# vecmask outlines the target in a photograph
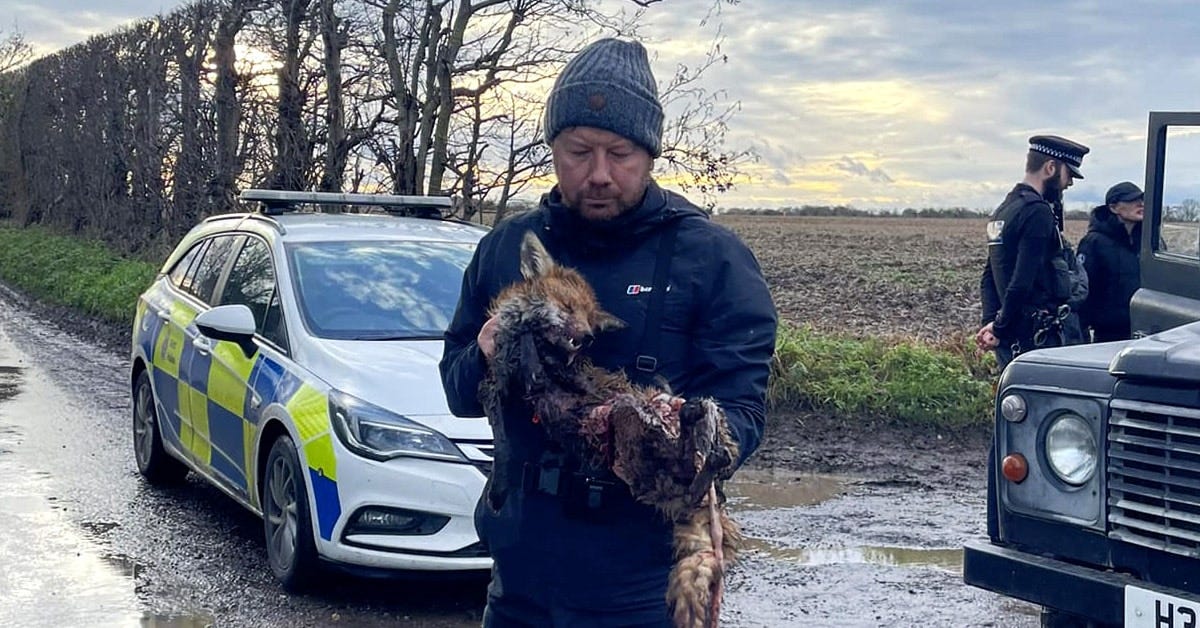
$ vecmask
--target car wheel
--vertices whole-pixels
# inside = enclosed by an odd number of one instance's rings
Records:
[[[281,435],[273,444],[270,451],[263,480],[263,509],[264,531],[270,567],[285,589],[292,591],[302,590],[314,581],[320,569],[315,544],[309,503],[302,470],[293,440],[288,435]]]
[[[189,470],[182,462],[172,457],[164,448],[152,389],[148,371],[142,371],[138,376],[134,387],[133,422],[133,437],[135,458],[139,472],[150,483],[156,485],[168,485],[181,483]]]

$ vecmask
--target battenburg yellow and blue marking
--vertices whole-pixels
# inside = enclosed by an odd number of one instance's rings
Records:
[[[248,359],[235,343],[214,341],[212,352],[198,351],[191,341],[198,336],[192,324],[197,311],[161,288],[148,296],[151,305],[139,302],[135,325],[139,332],[136,342],[152,360],[151,376],[160,405],[158,410],[164,438],[235,493],[254,503],[257,488],[254,484],[254,445],[263,409],[277,403],[284,406],[294,423],[309,470],[309,481],[317,505],[315,514],[321,538],[329,540],[341,511],[327,395],[301,379],[284,364],[259,351]],[[157,310],[168,313],[169,322],[156,314]]]

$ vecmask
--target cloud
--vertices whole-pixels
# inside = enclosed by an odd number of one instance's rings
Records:
[[[838,0],[756,0],[722,8],[722,50],[730,60],[706,76],[706,85],[724,90],[743,107],[731,124],[728,141],[735,147],[788,145],[809,167],[773,149],[764,154],[764,178],[739,186],[730,197],[771,198],[798,193],[786,204],[845,202],[869,197],[829,183],[820,164],[838,164],[842,176],[858,168],[842,158],[850,155],[893,180],[890,193],[869,195],[899,205],[993,207],[1021,175],[1028,136],[1051,131],[1092,146],[1083,168],[1088,178],[1067,192],[1067,203],[1086,205],[1100,199],[1112,181],[1142,179],[1147,111],[1197,108],[1193,92],[1200,79],[1200,40],[1193,33],[1200,6],[1173,0],[1121,5],[1080,1],[1052,4],[1036,2],[986,3],[909,0],[846,2]],[[712,38],[672,12],[668,30],[659,31],[654,11],[645,32],[654,35],[657,48],[671,48],[674,41]],[[864,162],[859,155],[881,155]]]
[[[92,0],[48,0],[36,2],[21,0],[0,0],[0,16],[11,16],[12,23],[2,24],[5,31],[15,28],[23,33],[26,39],[34,48],[35,54],[44,55],[81,42],[91,36],[108,32],[130,22],[168,12],[187,3],[183,0],[107,0],[103,2]]]
[[[857,176],[868,178],[870,181],[878,183],[894,183],[893,179],[885,172],[879,168],[872,169],[868,167],[862,162],[847,156],[842,156],[840,160],[834,163],[833,167]]]

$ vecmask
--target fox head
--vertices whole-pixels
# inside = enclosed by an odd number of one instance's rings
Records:
[[[623,327],[624,323],[601,308],[592,288],[576,270],[556,264],[533,232],[527,232],[523,239],[520,252],[520,268],[524,280],[505,288],[493,302],[490,314],[499,317],[497,336],[497,358],[509,363],[528,380],[526,385],[537,385],[545,376],[545,370],[569,366],[583,349],[590,344],[595,335],[603,331]]]

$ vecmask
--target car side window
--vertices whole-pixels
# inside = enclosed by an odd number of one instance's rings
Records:
[[[181,286],[187,274],[187,272],[198,256],[200,251],[207,244],[207,240],[190,248],[187,252],[174,266],[170,271],[168,276],[171,283],[177,287]]]
[[[181,262],[180,267],[182,271],[179,282],[174,284],[185,292],[194,293],[194,288],[199,262],[203,257],[205,252],[211,244],[211,240],[207,239],[196,245],[189,254],[188,252],[186,263]]]
[[[278,290],[273,290],[272,297],[270,303],[267,309],[263,324],[262,335],[286,351],[288,347],[286,328],[284,319]]]
[[[235,260],[221,296],[220,304],[243,304],[249,307],[254,316],[258,333],[275,344],[286,350],[288,345],[270,252],[266,243],[258,238],[248,238]]]
[[[194,281],[189,292],[206,303],[212,304],[215,289],[228,262],[236,247],[244,237],[228,235],[212,238],[212,243],[204,253],[198,263]]]

